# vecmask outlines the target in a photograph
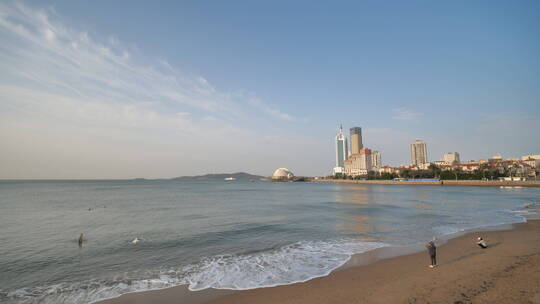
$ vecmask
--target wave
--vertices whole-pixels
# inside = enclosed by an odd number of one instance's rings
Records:
[[[182,285],[187,285],[190,290],[194,291],[210,288],[240,290],[277,286],[307,281],[317,277],[325,276],[348,261],[352,255],[387,246],[387,244],[376,242],[366,242],[353,239],[344,239],[335,241],[302,241],[276,249],[239,255],[222,255],[205,258],[197,263],[177,268],[152,271],[145,273],[146,279],[138,278],[129,274],[113,280],[93,280],[77,283],[63,283],[42,287],[24,288],[9,292],[0,292],[0,302],[13,303],[88,303],[119,296],[126,293],[159,289]]]
[[[337,242],[299,242],[274,251],[258,253],[254,255],[234,256],[219,256],[204,260],[200,263],[185,267],[182,271],[185,275],[184,279],[190,290],[194,291],[208,288],[241,290],[282,285],[306,281],[318,277],[325,276],[348,261],[353,254],[364,252],[388,245],[377,242],[364,242],[352,240],[342,240]]]

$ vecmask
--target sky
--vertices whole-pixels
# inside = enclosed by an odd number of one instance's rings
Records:
[[[243,171],[268,176],[278,167],[287,167],[297,175],[328,175],[335,164],[335,139],[340,123],[346,128],[362,127],[364,146],[381,152],[383,164],[397,166],[410,163],[410,145],[416,138],[427,142],[429,161],[439,160],[445,152],[460,152],[462,161],[484,159],[499,153],[505,158],[540,153],[540,1],[158,1],[0,1],[0,179],[70,179],[163,178],[199,174]]]

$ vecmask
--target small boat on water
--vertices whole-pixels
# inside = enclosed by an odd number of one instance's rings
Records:
[[[233,181],[237,179],[233,177],[232,177],[228,177],[223,180],[228,181]]]

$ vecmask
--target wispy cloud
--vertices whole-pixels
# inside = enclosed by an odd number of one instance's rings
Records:
[[[165,176],[205,172],[209,167],[216,169],[246,170],[247,164],[260,164],[257,155],[266,154],[279,155],[280,151],[268,152],[282,145],[269,145],[252,129],[253,125],[276,120],[294,122],[297,118],[249,93],[233,93],[215,87],[206,77],[199,75],[187,75],[178,70],[164,58],[153,59],[110,33],[90,34],[66,25],[53,9],[43,10],[13,2],[0,4],[0,124],[0,140],[7,147],[0,163],[0,178],[51,177],[108,177]],[[243,155],[236,158],[230,155]]]
[[[414,111],[409,109],[401,108],[396,108],[398,109],[393,109],[394,113],[393,119],[400,120],[405,120],[409,121],[419,119],[422,115],[422,113]]]
[[[272,106],[268,104],[263,102],[259,99],[255,98],[253,98],[249,100],[249,102],[253,107],[262,111],[277,119],[285,121],[306,121],[306,119],[293,116],[287,113],[283,112]]]
[[[73,102],[79,101],[87,103],[91,100],[113,104],[123,103],[127,104],[154,103],[155,107],[146,107],[156,111],[163,111],[168,108],[182,109],[182,111],[206,113],[224,120],[235,120],[240,117],[250,115],[246,111],[246,105],[252,105],[248,97],[215,89],[205,77],[183,75],[165,60],[155,60],[155,64],[146,64],[142,62],[152,62],[152,58],[135,58],[128,47],[124,46],[118,38],[111,36],[100,41],[91,37],[87,32],[75,30],[61,23],[53,11],[37,10],[18,3],[13,4],[0,4],[0,34],[4,43],[0,50],[0,66],[4,75],[19,86],[39,92],[53,93],[73,98]],[[255,109],[276,119],[287,120],[292,116],[267,105],[259,100]]]

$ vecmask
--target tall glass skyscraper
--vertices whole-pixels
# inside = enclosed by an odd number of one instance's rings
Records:
[[[362,135],[361,128],[359,127],[354,127],[350,129],[351,145],[351,154],[358,154],[363,147],[362,140]]]
[[[348,158],[348,146],[347,139],[343,132],[342,126],[340,126],[339,132],[336,137],[336,166],[334,169],[334,174],[343,172],[344,165],[344,161]]]

